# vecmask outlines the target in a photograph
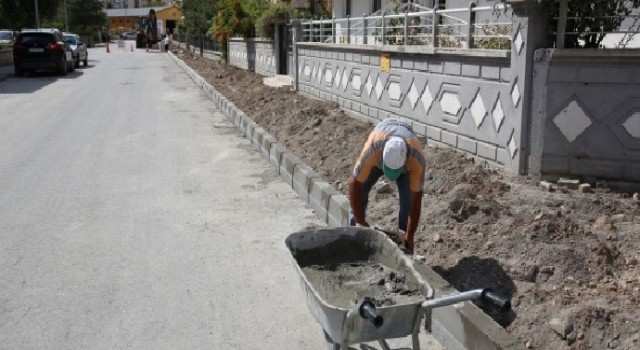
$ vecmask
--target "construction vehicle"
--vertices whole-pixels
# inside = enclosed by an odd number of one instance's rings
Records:
[[[154,9],[150,9],[148,16],[140,16],[136,22],[135,29],[136,27],[136,48],[150,48],[157,44],[160,40],[158,33],[157,20],[156,14]]]

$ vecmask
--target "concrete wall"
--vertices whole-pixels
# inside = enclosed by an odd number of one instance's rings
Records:
[[[640,177],[640,50],[561,50],[547,49],[536,51],[534,82],[534,94],[532,114],[536,117],[532,126],[532,150],[529,162],[529,173],[548,177],[556,177],[562,175],[582,176],[588,179],[606,178],[624,181],[638,181]]]
[[[418,54],[402,52],[391,52],[365,46],[355,49],[353,45],[343,46],[298,43],[298,91],[314,97],[337,102],[343,108],[376,119],[381,119],[392,113],[412,120],[415,130],[432,141],[446,144],[498,164],[513,166],[514,160],[508,146],[516,125],[520,124],[511,96],[511,78],[510,61],[505,54],[497,54],[486,52],[482,54],[457,51],[445,53]],[[381,57],[384,53],[390,55],[390,71],[385,73],[381,68]]]
[[[228,63],[239,68],[249,70],[264,76],[271,76],[275,75],[276,69],[275,54],[275,50],[272,40],[254,39],[232,38],[228,44]]]
[[[640,50],[549,50],[548,20],[536,0],[511,0],[512,22],[511,51],[500,51],[414,47],[361,45],[338,45],[319,43],[295,43],[293,51],[287,58],[295,89],[306,95],[336,102],[345,110],[377,120],[394,113],[411,120],[415,130],[430,142],[444,144],[500,166],[513,173],[539,175],[552,179],[567,175],[584,176],[588,181],[600,178],[633,181],[640,180],[640,65]],[[232,64],[245,68],[256,64],[255,72],[267,76],[272,76],[276,66],[271,42],[261,42],[263,55],[272,59],[259,61],[247,53],[253,49],[243,41],[234,41],[229,45]],[[390,59],[389,70],[383,69],[382,63],[387,54]],[[300,37],[300,30],[294,28],[295,37]]]

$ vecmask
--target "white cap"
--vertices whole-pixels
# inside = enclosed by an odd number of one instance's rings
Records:
[[[383,152],[383,164],[387,167],[394,170],[400,168],[405,165],[407,152],[406,145],[403,138],[395,136],[389,139],[386,143]]]

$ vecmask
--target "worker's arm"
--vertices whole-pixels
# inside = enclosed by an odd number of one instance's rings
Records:
[[[369,227],[369,224],[366,222],[364,209],[362,205],[362,188],[363,184],[358,181],[354,176],[350,176],[348,182],[348,196],[350,205],[354,219],[357,226],[362,226]]]

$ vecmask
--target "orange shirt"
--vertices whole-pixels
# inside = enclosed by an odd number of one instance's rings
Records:
[[[365,182],[374,166],[382,170],[382,157],[385,143],[392,136],[402,137],[407,144],[407,159],[404,171],[410,175],[410,187],[412,192],[424,192],[424,181],[426,162],[424,153],[419,139],[412,129],[410,125],[399,119],[393,118],[388,118],[378,123],[374,129],[370,134],[357,161],[353,171],[353,175],[358,182]]]

